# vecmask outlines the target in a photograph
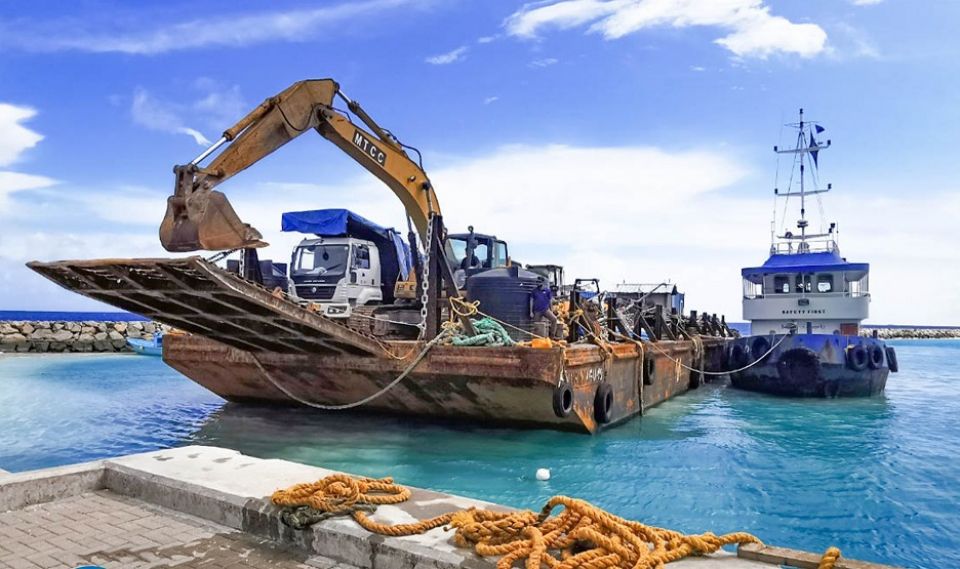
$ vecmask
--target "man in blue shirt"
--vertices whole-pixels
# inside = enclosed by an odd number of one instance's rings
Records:
[[[530,304],[531,302],[531,312],[534,322],[539,322],[545,319],[549,324],[549,338],[556,338],[558,325],[558,318],[552,313],[551,306],[553,295],[552,291],[542,279],[531,293]]]

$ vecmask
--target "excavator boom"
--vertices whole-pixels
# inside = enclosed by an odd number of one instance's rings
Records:
[[[176,252],[264,247],[259,231],[241,220],[223,193],[213,190],[216,186],[262,159],[306,131],[313,128],[386,184],[402,202],[421,238],[426,240],[429,217],[441,213],[431,183],[422,168],[407,155],[401,143],[387,131],[383,129],[356,103],[345,96],[332,79],[298,81],[279,94],[266,100],[224,133],[220,140],[190,163],[174,167],[176,182],[174,194],[168,198],[166,213],[160,227],[160,241],[166,250]],[[338,96],[346,102],[348,107],[373,133],[353,123],[348,116],[333,107],[334,99]],[[222,150],[206,167],[200,164],[222,146]]]

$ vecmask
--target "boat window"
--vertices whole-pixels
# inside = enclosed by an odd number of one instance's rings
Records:
[[[811,275],[807,274],[803,275],[798,275],[796,281],[796,293],[811,292],[812,288],[812,284]]]
[[[779,275],[774,277],[774,293],[790,293],[790,283],[791,277],[786,275]]]
[[[315,244],[298,247],[293,271],[293,275],[309,275],[344,274],[348,257],[348,245],[335,245]]]
[[[821,293],[826,293],[833,292],[833,274],[817,274],[817,291]]]

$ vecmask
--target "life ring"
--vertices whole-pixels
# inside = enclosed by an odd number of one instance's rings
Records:
[[[868,354],[866,349],[862,343],[848,346],[846,352],[846,363],[849,368],[855,371],[862,371],[868,366]]]
[[[892,346],[886,346],[885,351],[887,359],[888,368],[890,372],[897,373],[899,369],[898,362],[895,350]]]
[[[553,410],[556,416],[563,419],[569,415],[573,408],[573,392],[572,387],[569,381],[563,380],[559,384],[554,390],[553,395]]]
[[[728,359],[728,371],[738,370],[745,367],[750,364],[751,356],[750,346],[743,342],[736,342],[731,346]]]
[[[607,383],[603,383],[598,386],[595,397],[594,404],[594,416],[598,423],[604,424],[609,422],[612,418],[612,409],[614,396],[612,387]]]
[[[655,369],[655,365],[654,360],[652,356],[647,356],[644,361],[644,368],[643,385],[653,385],[654,381]]]
[[[765,336],[757,336],[751,341],[750,348],[750,352],[753,357],[749,359],[753,361],[761,361],[768,355],[767,353],[770,349],[770,343]]]
[[[871,344],[867,350],[868,354],[868,364],[871,369],[878,369],[882,367],[884,359],[884,351],[878,344]]]

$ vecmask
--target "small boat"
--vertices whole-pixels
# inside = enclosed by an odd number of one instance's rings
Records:
[[[151,340],[128,338],[126,341],[127,343],[135,353],[148,356],[162,356],[163,333],[156,332]]]
[[[736,340],[727,347],[727,366],[734,387],[784,396],[815,397],[865,396],[882,393],[889,373],[899,371],[894,349],[875,337],[861,337],[860,323],[868,317],[871,298],[868,287],[869,264],[850,262],[839,253],[837,223],[824,224],[821,197],[833,188],[831,184],[819,187],[819,153],[831,145],[816,140],[825,129],[816,122],[804,121],[802,108],[799,122],[786,125],[797,130],[796,145],[791,149],[773,148],[780,155],[790,155],[791,168],[788,180],[786,190],[775,188],[776,204],[771,232],[770,256],[762,266],[743,268],[743,317],[751,323],[751,335]],[[784,229],[778,236],[777,219],[783,225],[791,211],[798,209],[797,233]],[[821,215],[819,230],[811,229],[806,210],[813,198]]]

